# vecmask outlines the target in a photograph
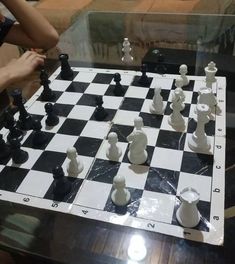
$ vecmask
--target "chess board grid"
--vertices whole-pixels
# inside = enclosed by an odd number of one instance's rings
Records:
[[[57,202],[28,195],[16,193],[12,194],[11,192],[1,191],[0,195],[2,200],[10,200],[13,202],[32,205],[37,207],[50,209],[67,213],[70,213],[85,217],[121,224],[143,229],[150,230],[180,237],[186,237],[189,239],[215,244],[221,244],[223,239],[223,210],[221,210],[224,196],[224,172],[223,168],[224,162],[223,158],[225,154],[225,89],[220,90],[218,87],[225,87],[225,78],[217,77],[217,87],[213,87],[221,101],[217,102],[222,111],[222,116],[216,116],[216,130],[220,131],[214,135],[215,145],[222,146],[220,149],[215,148],[214,156],[218,155],[219,159],[214,162],[213,169],[217,173],[213,174],[211,197],[211,201],[215,201],[221,205],[217,208],[216,206],[211,206],[210,223],[212,227],[210,232],[199,231],[192,229],[188,232],[185,228],[161,222],[152,221],[152,220],[139,217],[138,218],[130,216],[127,217],[123,216],[119,217],[112,213],[101,210],[87,209],[88,208],[81,205],[73,204],[72,209],[68,209],[72,206],[65,202]],[[79,68],[75,68],[73,69],[79,72],[106,73],[112,74],[118,72],[115,70],[95,69]],[[42,90],[42,86],[38,91],[26,104],[26,108],[29,109],[39,97]],[[96,155],[93,159],[90,165],[90,168],[87,173],[88,175],[96,159],[100,155],[100,151],[106,142],[103,141]],[[140,76],[141,72],[127,71],[119,71],[120,73],[131,76],[135,75]],[[158,78],[163,80],[175,78],[179,75],[169,75],[163,76],[157,75]],[[60,69],[58,69],[50,78],[52,82],[55,81]],[[199,77],[189,76],[190,79],[197,80],[203,83],[203,77]],[[83,181],[79,190],[76,196],[78,197],[86,181]],[[156,74],[149,74],[150,77],[156,77]],[[68,88],[70,81],[66,81],[65,83]],[[217,189],[220,189],[220,193],[212,191]],[[223,167],[217,172],[217,167]],[[84,213],[84,210],[89,212]],[[123,100],[125,100],[125,95]]]

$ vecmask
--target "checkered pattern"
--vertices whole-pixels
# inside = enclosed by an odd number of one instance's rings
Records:
[[[194,187],[200,194],[200,200],[198,207],[204,220],[194,229],[209,232],[209,227],[205,223],[210,221],[211,201],[211,193],[214,169],[214,147],[217,134],[217,129],[215,119],[210,121],[206,126],[206,131],[211,141],[211,148],[210,153],[194,153],[188,147],[187,141],[191,134],[195,131],[196,125],[194,109],[196,105],[199,87],[206,86],[202,78],[191,78],[188,86],[184,87],[185,95],[185,108],[182,112],[185,122],[185,130],[180,132],[175,131],[167,122],[172,110],[170,106],[172,94],[175,88],[174,81],[177,76],[150,74],[150,84],[146,87],[138,86],[139,72],[129,72],[119,71],[125,93],[123,97],[114,96],[113,91],[115,84],[113,80],[114,70],[74,68],[74,78],[69,81],[60,80],[59,69],[52,75],[50,87],[54,90],[56,96],[53,101],[60,117],[59,123],[52,128],[45,125],[46,116],[44,108],[45,102],[40,102],[40,95],[42,88],[34,95],[34,99],[27,106],[28,112],[40,119],[48,139],[46,143],[39,148],[35,149],[32,144],[34,132],[28,130],[22,142],[22,148],[29,153],[29,160],[20,166],[12,163],[10,158],[1,161],[0,172],[0,190],[41,198],[40,207],[47,208],[43,203],[44,200],[54,201],[52,169],[59,164],[63,166],[65,173],[68,162],[66,155],[67,148],[72,146],[76,147],[78,154],[84,165],[84,170],[77,178],[67,177],[72,184],[72,191],[61,202],[94,210],[116,214],[117,212],[123,214],[127,213],[137,219],[144,219],[148,221],[156,221],[175,226],[179,226],[176,220],[176,211],[179,206],[179,193],[186,187]],[[144,165],[131,165],[127,157],[128,145],[126,138],[133,130],[133,121],[136,116],[141,116],[144,121],[144,130],[148,138],[148,159]],[[125,209],[115,207],[111,200],[113,178],[118,174],[124,175],[126,179],[126,185],[131,194],[131,201]],[[118,161],[109,161],[105,154],[108,146],[107,135],[111,132],[117,132],[119,141],[118,146],[122,149],[122,154]],[[165,110],[163,115],[152,115],[149,109],[156,86],[161,86]],[[101,122],[95,120],[94,116],[96,95],[103,96],[104,106],[108,114],[106,120]],[[218,84],[214,83],[212,88],[216,94]],[[218,128],[225,128],[219,124]],[[211,113],[214,118],[215,113]]]

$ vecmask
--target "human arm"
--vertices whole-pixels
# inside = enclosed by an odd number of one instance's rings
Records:
[[[14,24],[6,36],[4,40],[5,42],[25,47],[30,48],[37,48],[48,49],[54,47],[58,41],[58,35],[56,31],[50,24],[35,8],[30,5],[24,0],[0,0],[13,15],[17,19],[17,23]]]
[[[27,76],[31,74],[37,67],[44,64],[44,62],[45,56],[37,53],[33,51],[26,51],[20,58],[12,60],[12,61],[5,66],[1,68],[0,69],[0,92],[2,91],[10,85],[23,79]]]

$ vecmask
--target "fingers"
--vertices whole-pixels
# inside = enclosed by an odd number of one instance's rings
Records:
[[[46,58],[46,56],[38,53],[34,51],[27,51],[20,57],[23,59],[30,59],[32,60],[38,57],[44,59]]]

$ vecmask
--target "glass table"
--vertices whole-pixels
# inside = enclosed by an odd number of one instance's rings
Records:
[[[168,73],[178,74],[178,68],[183,62],[188,65],[190,74],[203,75],[205,65],[212,60],[216,62],[219,70],[217,75],[227,76],[227,119],[226,152],[226,177],[224,246],[216,246],[200,243],[165,235],[88,219],[53,211],[1,201],[1,221],[0,244],[2,248],[14,253],[17,252],[37,257],[37,258],[61,263],[147,263],[233,263],[234,257],[234,247],[235,223],[232,218],[235,214],[232,207],[235,203],[234,192],[235,185],[234,174],[234,144],[235,110],[233,102],[234,94],[234,76],[235,66],[234,54],[235,20],[234,16],[227,16],[175,14],[111,13],[89,12],[80,15],[69,29],[62,34],[57,52],[68,53],[72,66],[97,67],[113,69],[138,70],[142,62],[146,63],[151,72],[156,72],[163,69]],[[122,45],[124,37],[128,37],[131,42],[133,61],[130,65],[122,62]],[[52,71],[59,65],[57,55],[53,53],[45,66]],[[147,254],[142,262],[138,262],[138,257]],[[159,51],[162,56],[158,57]]]

